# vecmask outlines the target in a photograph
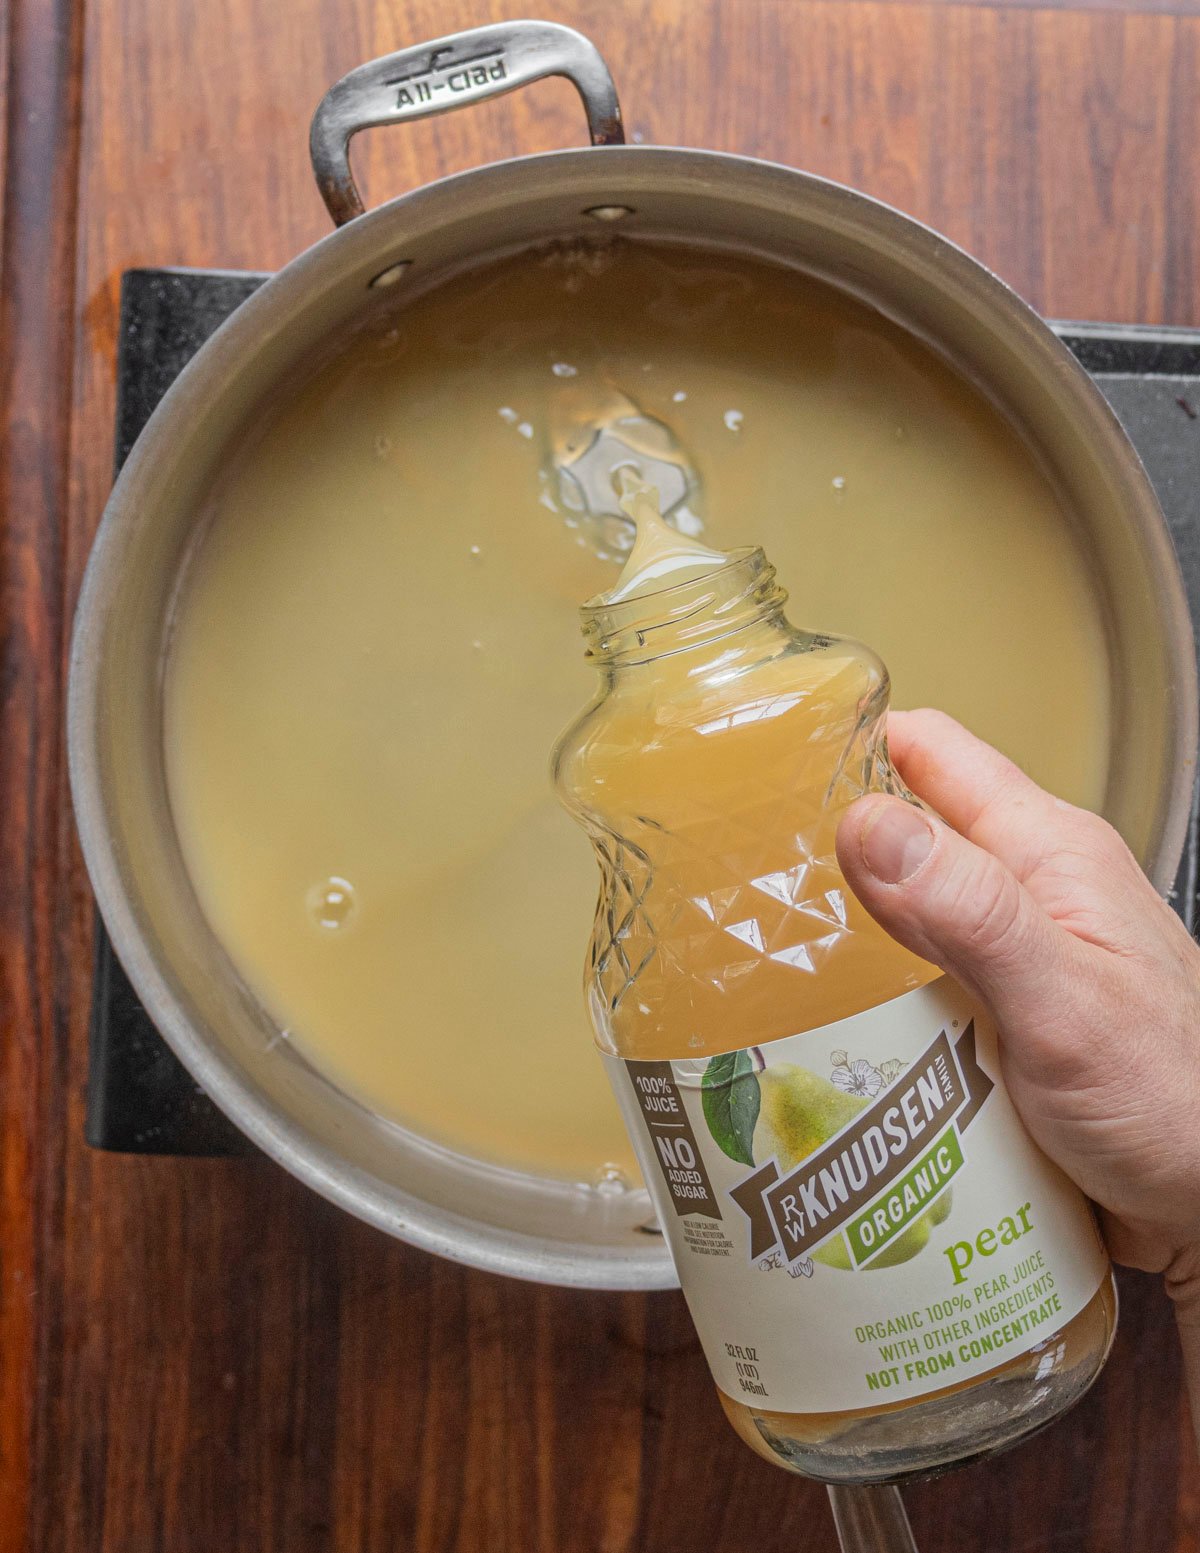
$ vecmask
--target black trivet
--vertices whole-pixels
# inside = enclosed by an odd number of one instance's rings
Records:
[[[140,1005],[113,952],[102,925],[98,923],[85,1136],[94,1147],[148,1154],[205,1155],[252,1152],[252,1146],[215,1108],[166,1045]],[[1194,621],[1200,619],[1200,331],[1063,323],[1054,326],[1109,399],[1139,451],[1162,503],[1180,557]],[[119,468],[147,419],[180,370],[222,321],[268,277],[251,273],[156,269],[127,271],[122,282],[118,368],[116,463]],[[1200,858],[1195,807],[1173,901],[1191,930],[1195,928]]]

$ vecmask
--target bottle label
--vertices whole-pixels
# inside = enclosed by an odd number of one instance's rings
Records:
[[[913,1398],[975,1378],[1048,1340],[1089,1303],[1107,1272],[1108,1259],[1086,1199],[1029,1139],[1002,1085],[993,1022],[960,986],[945,977],[877,1007],[820,1029],[708,1058],[678,1061],[605,1060],[714,1379],[731,1398],[784,1413],[845,1411]]]

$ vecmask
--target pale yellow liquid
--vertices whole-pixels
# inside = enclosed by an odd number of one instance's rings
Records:
[[[802,653],[781,650],[776,629],[750,626],[712,647],[671,653],[618,675],[615,688],[566,735],[557,770],[561,793],[609,857],[622,844],[624,878],[600,892],[616,909],[599,915],[601,940],[611,920],[621,921],[622,960],[639,971],[615,967],[601,990],[610,1013],[598,1020],[600,1041],[625,1059],[696,1058],[804,1032],[876,1006],[941,974],[886,935],[847,888],[836,858],[835,832],[844,807],[868,788],[886,674],[872,655],[850,642]],[[719,668],[707,674],[698,660],[719,653]],[[632,898],[639,906],[627,922],[625,904]]]
[[[226,474],[181,598],[166,688],[166,749],[172,803],[189,870],[205,912],[250,986],[310,1059],[377,1110],[464,1152],[559,1177],[589,1180],[610,1161],[633,1173],[629,1147],[590,1042],[579,987],[579,955],[594,912],[595,866],[547,787],[546,753],[588,690],[576,619],[577,602],[613,585],[619,562],[598,555],[539,479],[555,426],[622,393],[669,426],[693,458],[704,488],[705,542],[719,549],[762,542],[791,593],[791,618],[866,638],[890,663],[899,705],[934,702],[963,717],[1067,798],[1099,804],[1108,748],[1108,680],[1101,622],[1067,523],[1022,444],[981,398],[900,329],[812,280],[762,264],[623,245],[602,256],[511,259],[418,299],[267,409]],[[339,900],[319,898],[328,879],[348,881],[354,904]]]

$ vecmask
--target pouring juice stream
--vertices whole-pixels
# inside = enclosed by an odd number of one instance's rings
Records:
[[[762,1455],[804,1474],[840,1483],[898,1480],[1004,1447],[1059,1414],[1095,1379],[1111,1342],[1116,1301],[1108,1262],[1084,1198],[1029,1141],[1001,1085],[992,1022],[962,989],[890,938],[854,899],[839,870],[833,838],[843,808],[868,790],[905,794],[886,755],[887,675],[882,663],[860,644],[794,629],[783,616],[784,596],[762,551],[718,553],[675,533],[658,518],[653,493],[628,483],[623,503],[639,534],[617,586],[583,608],[584,633],[601,681],[599,694],[561,739],[554,760],[558,794],[593,842],[602,880],[585,981],[591,1019],[725,1408],[737,1432]]]

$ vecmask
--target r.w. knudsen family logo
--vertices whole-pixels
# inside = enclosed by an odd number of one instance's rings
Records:
[[[750,1221],[750,1255],[753,1260],[778,1251],[789,1265],[810,1254],[834,1233],[844,1229],[853,1264],[859,1266],[873,1258],[926,1209],[964,1163],[960,1139],[994,1086],[976,1059],[974,1022],[969,1023],[954,1045],[944,1029],[909,1069],[842,1130],[783,1176],[773,1158],[758,1168],[729,1193]]]

